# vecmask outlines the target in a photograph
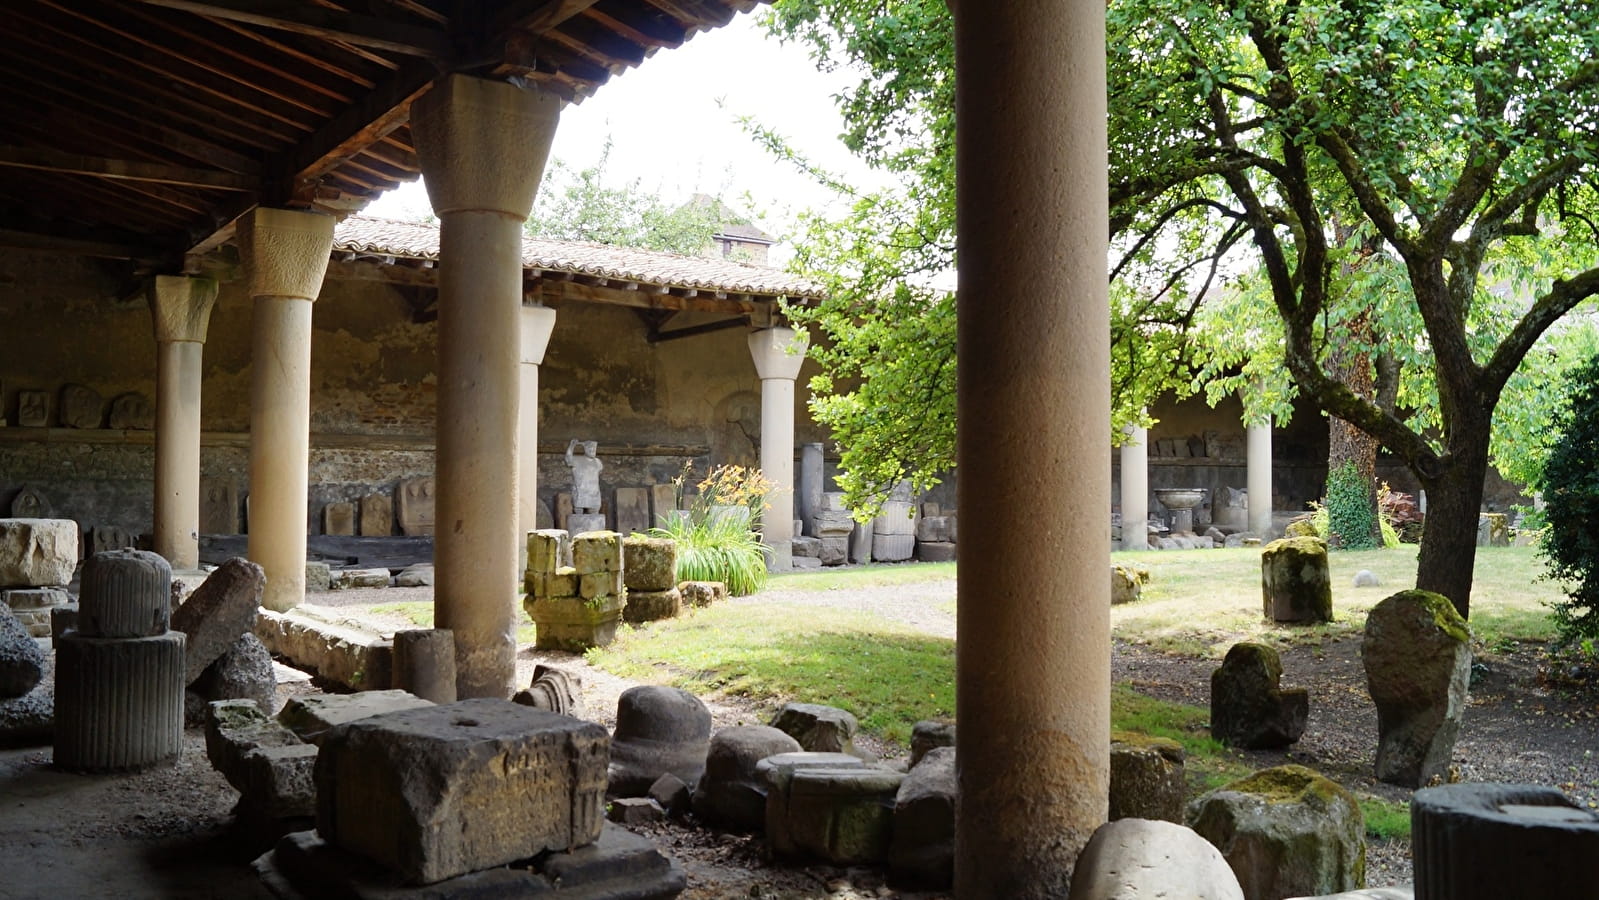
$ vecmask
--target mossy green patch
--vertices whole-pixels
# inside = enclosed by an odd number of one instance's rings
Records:
[[[1449,599],[1437,593],[1416,589],[1400,592],[1397,596],[1422,605],[1428,612],[1437,626],[1455,640],[1464,643],[1470,643],[1471,633],[1468,624],[1460,616]]]
[[[1290,764],[1263,770],[1227,785],[1224,790],[1250,794],[1260,797],[1270,803],[1286,803],[1295,802],[1323,806],[1340,799],[1354,806],[1358,804],[1353,795],[1344,787],[1304,766]]]

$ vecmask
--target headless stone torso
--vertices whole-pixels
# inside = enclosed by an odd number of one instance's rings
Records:
[[[581,441],[582,455],[573,455],[580,443],[575,437],[569,444],[565,457],[567,464],[572,468],[573,482],[572,496],[574,511],[581,513],[597,513],[601,506],[599,475],[604,463],[597,459],[597,443],[593,441]]]

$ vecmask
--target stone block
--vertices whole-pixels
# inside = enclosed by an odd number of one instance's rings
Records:
[[[608,738],[601,726],[495,699],[473,699],[351,722],[326,735],[316,766],[318,832],[334,845],[365,856],[397,872],[408,883],[425,884],[595,842],[601,835]]]
[[[615,492],[615,512],[616,530],[623,536],[647,532],[651,526],[649,489],[644,487],[618,487]]]
[[[763,820],[768,847],[777,858],[796,859],[817,855],[813,845],[826,843],[825,824],[810,820],[800,820],[797,835],[792,821],[791,790],[794,779],[799,772],[814,770],[863,770],[867,765],[857,757],[840,753],[799,751],[774,754],[756,762],[755,777],[764,796]],[[824,825],[820,842],[817,833],[819,823]]]
[[[184,718],[184,634],[173,630],[160,635],[128,638],[94,638],[70,631],[57,641],[56,714],[53,762],[63,769],[96,772],[136,771],[173,762],[181,755]]]
[[[639,624],[678,617],[682,608],[682,595],[676,588],[663,591],[628,590],[626,604],[623,609],[624,620],[630,623]]]
[[[642,796],[663,774],[672,774],[686,784],[697,783],[705,769],[712,724],[711,714],[699,699],[686,691],[664,686],[647,685],[628,688],[618,699],[616,727],[611,743],[607,792],[612,796]]]
[[[332,570],[330,588],[334,590],[385,588],[390,585],[391,577],[388,568],[341,568]]]
[[[577,596],[530,596],[524,600],[524,609],[537,628],[535,644],[538,649],[552,649],[581,652],[591,647],[608,645],[614,639],[626,601],[624,597],[612,595],[589,601]]]
[[[27,695],[38,685],[44,676],[45,666],[44,655],[29,629],[20,622],[8,608],[0,607],[0,699],[18,698]]]
[[[584,601],[602,604],[616,601],[612,598],[625,597],[624,577],[622,571],[601,571],[587,573],[578,575],[578,594]]]
[[[678,584],[678,590],[682,595],[685,606],[702,607],[727,599],[728,593],[726,585],[721,582],[685,581]]]
[[[393,533],[394,523],[394,504],[392,495],[388,493],[373,493],[362,497],[359,502],[359,533],[364,536],[374,536],[387,537]]]
[[[607,805],[607,817],[610,821],[626,825],[639,825],[657,822],[665,819],[665,811],[653,799],[646,797],[619,797],[609,801]]]
[[[567,516],[567,529],[574,537],[585,534],[594,533],[600,533],[608,531],[607,519],[604,513],[586,513],[574,511]]]
[[[310,818],[315,816],[314,764],[319,749],[315,745],[304,743],[288,729],[263,715],[253,702],[241,700],[227,700],[209,704],[206,720],[206,752],[211,763],[241,795],[238,814],[258,822],[269,820]]]
[[[278,722],[291,730],[302,740],[321,745],[333,728],[374,716],[422,708],[433,708],[436,704],[401,690],[366,691],[350,694],[322,694],[298,696],[290,699],[277,717]]]
[[[859,727],[856,717],[846,710],[824,705],[791,702],[786,704],[774,717],[770,725],[793,737],[805,751],[848,754],[859,757],[863,754],[854,747],[853,738]]]
[[[790,562],[790,568],[794,570],[818,570],[822,568],[822,563],[819,558],[811,557],[791,557]]]
[[[87,546],[84,556],[89,557],[97,553],[127,549],[136,549],[137,536],[127,530],[113,525],[96,525],[89,529],[87,536]]]
[[[70,519],[39,519],[14,518],[0,520],[0,587],[64,586],[70,582],[78,561],[79,535],[77,523]]]
[[[787,787],[787,807],[786,826],[789,838],[800,855],[817,858],[833,865],[877,864],[887,860],[894,817],[895,798],[905,776],[895,771],[871,767],[855,769],[822,769],[806,767],[795,771]]]
[[[69,631],[76,629],[78,610],[78,606],[75,602],[52,608],[50,612],[50,634],[53,649],[57,647],[60,637]]]
[[[949,519],[935,513],[929,516],[925,513],[916,523],[916,537],[919,542],[936,542],[945,543],[950,542]]]
[[[1358,889],[1365,884],[1364,820],[1355,797],[1342,786],[1304,767],[1291,765],[1266,769],[1199,797],[1188,808],[1189,826],[1221,851],[1247,898],[1259,898],[1325,894]]]
[[[1186,900],[1246,900],[1245,893],[1228,862],[1214,845],[1187,827],[1168,822],[1130,818],[1107,823],[1097,828],[1076,862],[1070,886],[1072,900],[1128,900],[1132,898],[1182,898]],[[1256,900],[1268,895],[1248,895]]]
[[[825,566],[838,566],[846,564],[848,560],[849,540],[847,533],[842,535],[833,534],[825,535],[820,538],[820,547],[818,559]]]
[[[46,427],[49,423],[51,404],[51,397],[46,391],[18,391],[18,425],[25,427]]]
[[[901,783],[894,802],[892,835],[888,851],[889,877],[895,885],[945,891],[952,884],[954,865],[954,832],[958,790],[953,746],[934,747],[919,758]]]
[[[909,765],[913,770],[927,754],[935,749],[945,747],[951,748],[955,747],[956,727],[953,723],[930,720],[922,720],[913,725]]]
[[[650,489],[651,523],[653,527],[663,527],[670,514],[676,510],[678,502],[677,495],[678,486],[670,483],[652,485]]]
[[[1112,732],[1108,818],[1112,821],[1128,818],[1161,820],[1182,824],[1187,787],[1184,762],[1186,752],[1177,741],[1124,732]]]
[[[82,575],[78,629],[84,636],[111,638],[156,636],[167,632],[170,619],[172,573],[168,562],[157,554],[145,551],[122,550],[94,554],[85,564]]]
[[[237,484],[231,477],[201,477],[200,529],[202,534],[227,535],[240,533],[240,496]]]
[[[540,529],[528,533],[526,541],[528,562],[526,576],[530,586],[537,575],[553,575],[564,564],[564,560],[570,555],[570,537],[566,531],[557,529]],[[533,593],[533,588],[528,588],[529,593]]]
[[[317,561],[307,561],[305,568],[305,588],[307,592],[325,592],[331,590],[332,582],[332,571],[329,563]]]
[[[1282,623],[1319,623],[1332,621],[1332,596],[1326,544],[1317,537],[1296,537],[1277,540],[1265,546],[1262,552],[1262,577],[1264,616],[1270,621]]]
[[[573,566],[579,575],[598,573],[621,573],[623,569],[621,543],[621,536],[613,532],[601,530],[577,533],[572,540]]]
[[[328,535],[353,536],[356,532],[356,506],[353,502],[345,501],[333,501],[326,504],[323,510],[323,533]]]
[[[255,703],[268,715],[277,712],[277,683],[270,653],[253,633],[246,633],[240,637],[191,684],[189,690],[201,703],[191,714],[186,712],[186,725],[197,726],[205,722],[205,706],[214,701],[243,699]]]
[[[51,609],[26,609],[12,611],[12,615],[30,636],[36,638],[46,638],[51,636]]]
[[[402,533],[407,536],[430,535],[434,534],[436,511],[436,489],[435,480],[431,475],[400,480],[397,489],[397,514]]]
[[[48,587],[0,590],[0,600],[14,612],[33,609],[47,609],[71,602],[71,596],[65,589]]]
[[[824,492],[821,497],[819,512],[849,512],[845,500],[846,494],[842,492]]]
[[[1446,597],[1431,592],[1414,590],[1399,592],[1383,600],[1368,613],[1361,650],[1369,691],[1378,713],[1377,777],[1382,781],[1418,788],[1447,770],[1468,699],[1471,661],[1470,630]]]
[[[712,737],[704,772],[692,796],[693,811],[701,820],[736,830],[752,831],[762,828],[765,820],[766,786],[756,775],[757,764],[767,757],[782,753],[802,752],[794,738],[776,729],[765,726],[735,726],[720,730]]]
[[[820,559],[822,542],[819,538],[797,535],[791,539],[791,555],[795,558]]]
[[[650,786],[647,796],[654,801],[670,816],[678,816],[687,812],[691,804],[691,792],[689,786],[674,774],[669,772],[662,775]]]
[[[882,562],[897,562],[911,559],[915,550],[915,539],[913,534],[895,534],[873,533],[870,560]]]
[[[813,517],[813,529],[818,537],[837,536],[847,537],[854,529],[855,523],[849,511],[845,509],[818,511]]]
[[[99,393],[88,387],[76,384],[67,384],[61,390],[59,412],[60,423],[64,427],[83,429],[97,429],[101,427],[103,412],[103,399]]]
[[[1595,866],[1599,856],[1599,817],[1590,809],[1584,809],[1553,787],[1527,784],[1464,783],[1425,788],[1414,793],[1411,806],[1416,897],[1456,900],[1500,900],[1506,898],[1573,898],[1593,896],[1595,888]]]
[[[1509,518],[1505,513],[1480,513],[1477,532],[1477,547],[1508,547],[1511,543],[1511,534]]]
[[[653,538],[641,536],[629,536],[622,541],[623,567],[626,587],[631,591],[666,591],[674,588],[677,583],[676,572],[677,550],[675,541],[667,538]]]
[[[432,587],[435,582],[435,567],[430,563],[419,563],[408,566],[400,571],[394,578],[394,586],[399,587]]]
[[[915,507],[910,501],[886,500],[879,514],[873,521],[872,528],[874,535],[896,535],[914,538],[916,533]]]
[[[571,528],[571,518],[575,509],[572,494],[567,491],[556,494],[554,516],[555,528],[566,531],[570,534],[574,533]]]
[[[916,554],[918,559],[925,562],[951,562],[957,559],[957,545],[951,542],[919,542],[916,546]]]
[[[334,618],[314,607],[302,606],[285,613],[261,609],[256,622],[255,633],[275,656],[283,657],[299,668],[313,671],[319,676],[354,690],[387,689],[393,685],[393,649],[391,640],[352,621]]]
[[[456,665],[454,632],[447,629],[414,629],[397,631],[393,637],[393,668],[396,687],[433,703],[450,703],[456,700]]]
[[[188,635],[185,684],[193,683],[203,670],[224,653],[241,635],[251,632],[255,625],[265,582],[265,573],[259,565],[241,558],[233,558],[225,562],[210,574],[173,615],[171,627]],[[272,652],[280,651],[263,637],[263,641]]]
[[[108,423],[109,428],[116,430],[130,430],[149,431],[154,429],[154,409],[149,399],[140,392],[127,392],[112,399]]]
[[[1246,749],[1266,749],[1287,747],[1302,736],[1308,716],[1308,693],[1303,689],[1281,689],[1280,684],[1282,670],[1279,653],[1268,645],[1241,641],[1229,649],[1222,665],[1213,671],[1211,678],[1210,726],[1213,737],[1231,746]]]

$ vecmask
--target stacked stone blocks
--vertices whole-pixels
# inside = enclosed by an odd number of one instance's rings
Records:
[[[175,761],[182,751],[185,674],[185,634],[169,630],[171,571],[166,561],[154,553],[126,550],[97,554],[85,566],[78,628],[60,636],[57,645],[55,763],[63,768],[99,772],[139,770]]]
[[[572,539],[572,566],[560,565],[561,539],[548,530],[529,532],[524,608],[536,627],[537,648],[579,651],[611,643],[628,601],[624,573],[621,536],[611,531],[585,532]]]
[[[676,571],[677,548],[674,540],[633,535],[623,540],[623,567],[627,601],[623,611],[625,620],[634,624],[676,617],[682,611],[683,597],[677,586]]]
[[[68,519],[0,518],[0,601],[9,608],[18,623],[33,637],[51,637],[52,610],[70,606],[71,598],[66,589],[78,561],[79,535],[76,522]]]

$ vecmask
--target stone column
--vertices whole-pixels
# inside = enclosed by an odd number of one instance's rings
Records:
[[[252,327],[250,480],[248,558],[261,565],[267,577],[262,606],[283,612],[303,602],[306,555],[312,305],[319,292],[332,247],[334,218],[297,210],[257,208],[240,220],[237,237],[253,300]]]
[[[1110,506],[1105,34],[1102,0],[1018,0],[993,4],[955,1],[958,249],[958,483],[960,516],[957,700],[960,805],[956,822],[955,895],[967,900],[1066,897],[1075,859],[1095,829],[1106,820],[1109,777],[1109,551],[1103,516]]]
[[[153,530],[154,549],[177,571],[198,570],[198,555],[202,356],[209,319],[217,293],[217,283],[211,279],[156,275],[151,284],[148,299],[152,313],[157,350],[154,523]]]
[[[508,697],[514,676],[514,632],[520,556],[519,452],[520,376],[522,353],[522,225],[530,211],[558,119],[561,101],[536,89],[451,74],[413,104],[411,124],[429,197],[440,222],[437,439],[437,526],[435,534],[435,626],[454,632],[458,697]]]
[[[1147,428],[1129,425],[1127,441],[1120,447],[1120,483],[1122,535],[1121,546],[1122,550],[1145,550],[1149,548],[1147,527],[1148,511],[1148,495]]]
[[[1248,519],[1248,530],[1263,539],[1269,536],[1272,526],[1272,444],[1271,423],[1269,419],[1262,424],[1247,425],[1247,469],[1246,480]]]
[[[791,569],[791,548],[794,512],[794,419],[795,381],[799,373],[808,341],[808,333],[784,327],[775,327],[753,332],[747,339],[762,387],[761,441],[760,458],[763,475],[776,485],[767,499],[767,508],[762,519],[762,536],[769,553],[768,564],[772,572]]]
[[[797,512],[805,534],[816,537],[814,520],[815,515],[821,508],[822,495],[824,492],[824,447],[822,443],[817,442],[804,444],[801,448],[801,461],[797,502]]]
[[[518,541],[519,554],[523,557],[520,568],[525,571],[526,533],[537,529],[538,417],[539,368],[545,355],[556,317],[555,309],[532,303],[524,303],[521,309],[519,431],[520,454],[519,458]]]

